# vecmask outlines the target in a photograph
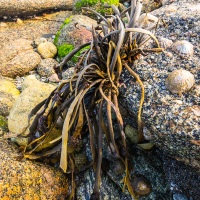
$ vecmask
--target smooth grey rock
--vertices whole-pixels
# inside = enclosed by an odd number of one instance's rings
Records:
[[[143,121],[146,127],[149,131],[148,138],[154,142],[156,146],[166,152],[170,155],[185,162],[187,164],[200,168],[200,147],[199,142],[200,138],[199,131],[199,118],[198,114],[199,96],[199,83],[200,79],[199,74],[199,62],[200,56],[199,38],[196,34],[200,31],[199,20],[200,11],[198,2],[186,3],[179,2],[169,5],[176,8],[178,10],[168,15],[164,14],[169,11],[169,6],[166,6],[152,12],[152,14],[158,17],[162,16],[168,25],[167,29],[161,26],[157,29],[156,34],[158,36],[162,36],[171,40],[174,41],[182,39],[189,41],[193,44],[196,52],[190,59],[186,58],[181,58],[178,54],[173,53],[171,49],[162,53],[156,55],[154,54],[155,59],[151,60],[152,52],[140,59],[132,69],[138,74],[143,82],[145,89],[145,101],[143,107]],[[174,94],[167,90],[165,83],[167,77],[171,70],[171,68],[176,69],[182,68],[189,71],[195,75],[195,85],[192,89],[181,96]],[[123,80],[126,88],[121,87],[121,103],[133,114],[137,115],[141,93],[141,89],[138,83],[126,72],[123,74]],[[179,28],[182,31],[180,35],[173,34],[175,28]],[[186,22],[191,28],[185,28]],[[186,162],[187,159],[190,162]]]

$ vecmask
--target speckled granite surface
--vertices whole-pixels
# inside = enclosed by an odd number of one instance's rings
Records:
[[[72,9],[72,0],[28,0],[16,0],[18,1],[12,0],[0,0],[0,18],[9,19],[10,17],[23,16],[32,15],[43,11],[50,10],[56,10],[60,9],[61,10]]]
[[[58,200],[64,200],[66,195],[68,194],[68,181],[63,173],[59,170],[43,164],[26,160],[21,160],[21,161],[17,159],[20,154],[17,147],[13,144],[10,144],[6,141],[0,141],[0,161],[1,159],[0,166],[0,199],[4,200],[27,199],[43,200],[47,199]]]
[[[146,126],[149,130],[145,135],[155,142],[157,146],[166,152],[170,155],[182,158],[182,160],[187,158],[190,159],[190,164],[199,168],[200,158],[200,147],[199,143],[200,139],[200,117],[192,110],[196,107],[198,110],[200,103],[200,67],[199,63],[200,57],[200,22],[199,18],[200,14],[200,6],[199,2],[187,3],[178,2],[151,12],[155,15],[163,18],[167,26],[160,25],[156,33],[156,37],[161,36],[170,39],[174,42],[178,40],[186,40],[192,43],[194,47],[194,55],[189,58],[182,58],[175,52],[174,52],[169,48],[161,54],[152,54],[140,59],[135,67],[133,67],[133,70],[138,73],[145,86],[145,102],[143,108],[143,120]],[[195,86],[190,91],[185,93],[180,96],[177,94],[173,94],[166,89],[165,81],[169,73],[180,68],[190,71],[195,77]],[[136,114],[138,110],[140,94],[141,88],[126,72],[122,78],[126,87],[121,90],[123,97],[121,101],[131,112]]]

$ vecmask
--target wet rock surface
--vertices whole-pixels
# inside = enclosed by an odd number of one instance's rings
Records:
[[[68,10],[72,9],[72,5],[73,1],[71,0],[42,0],[44,1],[36,0],[21,0],[15,1],[5,0],[1,0],[0,3],[1,12],[0,13],[0,18],[9,19],[10,17],[23,16],[29,16],[35,14],[43,12],[41,11],[53,10],[57,10],[59,9],[64,10]]]

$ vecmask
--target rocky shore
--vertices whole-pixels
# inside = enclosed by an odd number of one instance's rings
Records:
[[[144,123],[144,133],[145,141],[155,145],[153,149],[146,151],[135,144],[134,131],[137,124],[134,120],[137,115],[141,91],[139,84],[124,71],[121,82],[120,97],[120,104],[125,122],[126,132],[129,146],[132,172],[134,174],[144,176],[149,184],[150,194],[139,198],[141,200],[200,200],[200,194],[200,92],[200,5],[198,1],[191,2],[174,0],[175,1],[160,1],[159,8],[151,12],[152,18],[147,18],[146,23],[155,23],[161,18],[155,34],[164,50],[162,53],[149,54],[145,56],[141,56],[132,69],[140,76],[145,88],[145,102],[143,106],[143,112],[142,119]],[[0,167],[0,199],[21,199],[23,194],[27,199],[65,199],[69,193],[70,182],[68,177],[58,169],[57,160],[52,159],[51,166],[45,161],[41,163],[21,159],[21,153],[14,142],[21,146],[28,142],[20,138],[20,135],[27,136],[26,130],[29,114],[34,107],[48,96],[61,80],[61,76],[56,72],[55,67],[62,59],[62,45],[69,45],[73,48],[90,40],[92,25],[96,25],[96,20],[80,15],[73,15],[71,10],[73,2],[60,0],[50,1],[36,1],[22,0],[18,1],[0,0],[0,53],[0,156],[1,160]],[[132,199],[128,193],[122,193],[121,176],[116,176],[113,171],[120,171],[120,167],[114,164],[109,152],[105,152],[105,161],[109,163],[102,174],[101,199]],[[77,199],[87,200],[92,192],[94,175],[91,169],[77,177]],[[170,91],[166,83],[167,79],[172,72],[178,70],[184,70],[192,74],[191,83],[191,89],[179,88],[176,83]],[[17,17],[31,15],[55,8],[59,10],[67,10],[39,16],[24,20]],[[73,61],[62,75],[64,79],[72,76],[74,64]],[[89,154],[90,148],[87,142],[83,153]],[[154,41],[150,41],[149,46],[155,47]],[[14,16],[14,21],[4,21]],[[185,45],[179,48],[179,41]],[[174,93],[176,86],[180,91]],[[128,128],[133,132],[127,133]]]

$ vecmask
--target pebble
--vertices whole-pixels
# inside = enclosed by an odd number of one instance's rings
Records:
[[[55,57],[55,56],[57,53],[57,49],[55,45],[53,43],[49,42],[44,42],[39,44],[37,49],[40,54],[43,58],[51,58]]]

